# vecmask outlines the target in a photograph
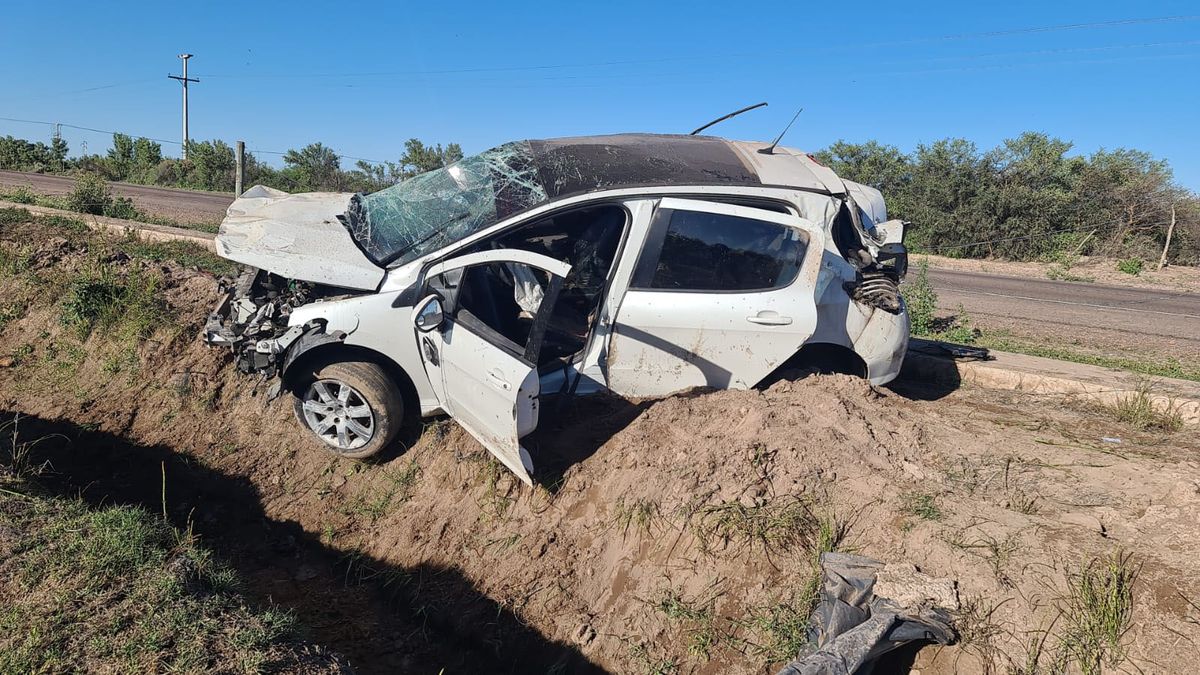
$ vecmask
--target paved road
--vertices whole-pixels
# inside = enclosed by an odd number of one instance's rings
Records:
[[[232,194],[213,193],[122,183],[109,183],[114,195],[129,197],[139,209],[152,214],[174,219],[181,222],[202,223],[218,223],[224,217],[226,209],[233,200]],[[63,195],[73,190],[74,178],[61,176],[7,171],[0,171],[0,186],[10,188],[25,186],[38,194]]]
[[[1200,294],[1097,284],[1004,276],[972,272],[930,269],[928,275],[939,296],[939,305],[944,309],[955,309],[960,303],[971,316],[998,318],[1010,325],[1020,326],[1024,324],[1061,327],[1055,334],[1061,337],[1085,338],[1097,331],[1127,334],[1131,340],[1141,338],[1153,343],[1165,340],[1200,350]]]

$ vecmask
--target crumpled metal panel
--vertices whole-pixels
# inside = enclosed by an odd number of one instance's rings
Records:
[[[355,195],[342,221],[366,254],[377,264],[384,265],[395,261],[406,262],[467,236],[512,214],[546,201],[547,194],[538,181],[529,144],[525,141],[503,145],[445,167],[416,176],[394,186],[369,195]]]

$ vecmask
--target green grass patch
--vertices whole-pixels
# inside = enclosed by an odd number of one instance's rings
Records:
[[[102,266],[97,269],[83,273],[71,282],[62,303],[60,318],[63,325],[71,329],[83,340],[96,330],[112,331],[117,337],[134,340],[146,338],[159,326],[167,324],[169,319],[168,308],[159,293],[163,282],[162,277],[155,272],[134,268],[121,275],[110,266]]]
[[[1145,375],[1200,381],[1200,364],[1187,363],[1171,358],[1160,358],[1154,359],[1148,355],[1142,358],[1118,357],[1092,354],[1066,346],[1047,345],[1044,340],[1038,340],[1022,338],[1003,331],[984,331],[976,338],[975,345],[992,349],[1124,370]]]
[[[130,237],[118,243],[117,248],[131,257],[159,262],[172,261],[184,266],[198,269],[219,276],[234,276],[238,270],[238,264],[218,256],[203,246],[192,242],[176,240],[162,241],[153,241]]]
[[[902,495],[902,509],[905,514],[922,520],[935,521],[942,520],[945,515],[939,506],[935,495],[927,492],[912,492]]]

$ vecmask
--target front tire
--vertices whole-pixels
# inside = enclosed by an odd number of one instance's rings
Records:
[[[360,459],[374,455],[393,441],[399,432],[404,420],[404,403],[400,390],[384,369],[373,363],[362,361],[342,361],[318,366],[293,389],[294,412],[298,420],[325,449],[345,458]]]

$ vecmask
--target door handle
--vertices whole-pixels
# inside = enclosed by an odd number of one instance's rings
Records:
[[[791,317],[781,316],[776,311],[762,311],[755,315],[747,317],[747,321],[758,324],[765,325],[789,325],[793,322]]]
[[[487,374],[488,379],[495,385],[506,391],[510,390],[511,386],[504,378],[502,374],[498,371],[489,371]]]

